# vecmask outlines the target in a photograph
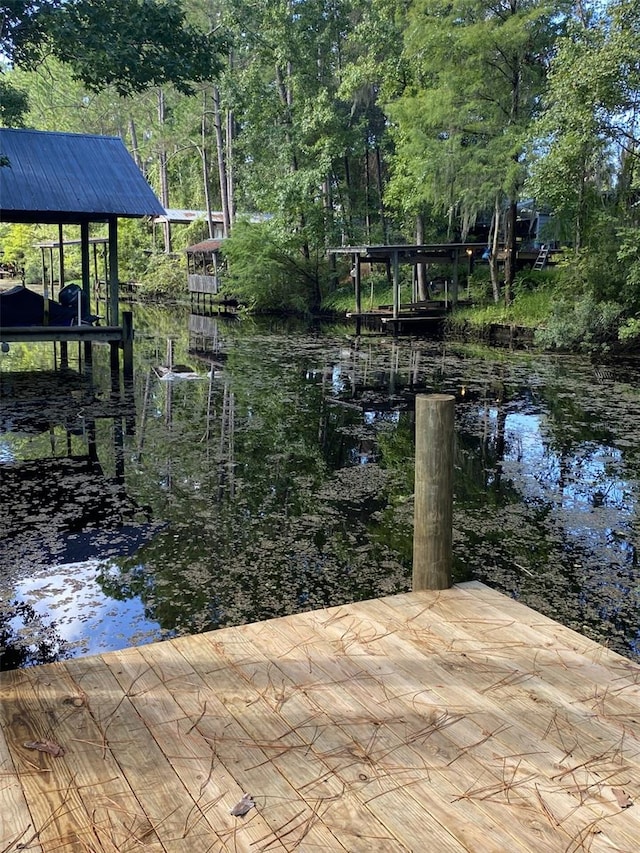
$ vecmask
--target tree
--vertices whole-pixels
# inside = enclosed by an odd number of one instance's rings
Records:
[[[355,198],[353,224],[364,207],[364,236],[366,242],[387,242],[389,235],[389,225],[384,204],[384,191],[387,178],[387,156],[392,143],[388,132],[389,122],[386,105],[396,99],[404,87],[410,72],[402,53],[403,32],[406,24],[408,0],[373,0],[358,7],[353,26],[347,37],[339,93],[350,105],[350,113],[356,121],[364,150],[364,170],[360,205]],[[353,227],[355,242],[361,242],[362,238]]]
[[[28,97],[25,92],[12,86],[5,80],[3,76],[0,76],[0,126],[11,127],[21,127],[24,123],[24,119],[29,107]]]
[[[51,13],[61,6],[61,0],[7,0],[0,8],[0,49],[3,55],[11,62],[18,64],[27,63],[33,60],[39,55],[40,47],[46,38],[46,27]]]
[[[409,201],[415,212],[425,204],[436,214],[447,217],[449,235],[464,234],[481,210],[494,210],[494,236],[500,226],[500,217],[506,217],[505,297],[508,302],[515,272],[517,199],[526,174],[525,143],[545,85],[545,73],[568,3],[550,3],[545,0],[459,0],[453,3],[442,0],[415,0],[408,12],[408,25],[405,36],[405,59],[414,72],[400,98],[388,107],[394,123],[397,148],[389,197],[398,205],[409,189]],[[501,292],[497,278],[497,257],[494,252],[493,283],[496,302]]]
[[[552,208],[562,236],[573,248],[573,258],[561,268],[561,285],[573,302],[602,313],[634,314],[640,306],[640,180],[640,6],[631,0],[611,0],[605,5],[595,6],[591,13],[576,17],[565,36],[559,40],[551,68],[543,112],[534,127],[534,148],[538,156],[529,186],[538,199]],[[639,327],[633,318],[621,329],[620,338],[637,339]],[[561,330],[567,321],[566,311],[556,324]]]
[[[566,36],[559,40],[549,77],[549,89],[544,101],[544,110],[534,128],[538,157],[530,184],[537,197],[551,206],[577,252],[594,237],[593,230],[600,228],[603,205],[625,225],[634,214],[638,193],[636,174],[640,144],[640,12],[637,4],[628,0],[615,0],[598,15],[584,16],[573,22]]]
[[[0,49],[11,62],[21,65],[37,62],[50,53],[71,67],[75,78],[82,81],[89,90],[96,91],[112,85],[120,95],[132,94],[149,87],[172,83],[180,92],[191,93],[194,81],[212,79],[219,70],[219,54],[223,46],[222,38],[216,32],[205,33],[188,24],[181,3],[174,0],[43,0],[17,0],[0,7]]]

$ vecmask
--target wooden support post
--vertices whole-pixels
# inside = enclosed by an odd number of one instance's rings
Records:
[[[96,314],[99,313],[99,304],[100,294],[99,275],[98,266],[97,249],[97,245],[95,242],[93,245],[93,256],[94,278],[94,295],[96,307]]]
[[[80,226],[81,232],[81,262],[82,288],[86,302],[88,312],[91,313],[91,296],[90,273],[90,258],[89,235],[89,221],[83,221]]]
[[[456,248],[454,252],[453,263],[451,297],[451,304],[455,307],[458,301],[459,277],[459,263],[460,249]]]
[[[48,327],[50,318],[50,309],[49,290],[48,285],[46,279],[43,283],[43,325]],[[52,284],[52,292],[53,290],[53,282]]]
[[[413,590],[446,589],[452,586],[452,535],[453,489],[454,415],[455,398],[449,395],[435,394],[416,396],[415,437],[415,498],[413,554]]]
[[[118,257],[118,246],[117,217],[109,217],[108,227],[109,249],[109,279],[107,288],[109,304],[109,320],[110,324],[115,326],[119,325],[119,280]]]
[[[362,320],[361,316],[362,310],[361,287],[361,278],[360,255],[354,252],[353,259],[353,273],[355,289],[355,301],[356,323],[356,335],[360,335],[361,331],[361,324]]]
[[[63,289],[65,280],[64,246],[64,240],[63,225],[59,223],[58,230],[59,255],[58,259],[59,263],[59,284],[58,293]]]
[[[111,323],[110,314],[111,313],[109,301],[109,276],[108,253],[108,244],[103,243],[102,250],[102,254],[104,278],[104,290],[105,312],[107,326]]]
[[[122,344],[123,350],[123,376],[125,380],[129,380],[133,378],[133,325],[132,312],[128,311],[122,311],[123,342]]]
[[[392,259],[393,267],[393,318],[397,319],[399,315],[400,305],[400,291],[399,268],[399,255],[398,250],[394,250]]]
[[[84,342],[84,358],[85,372],[91,372],[93,364],[92,342],[88,340]]]
[[[116,341],[110,341],[110,368],[111,374],[118,376],[119,372],[119,343]]]

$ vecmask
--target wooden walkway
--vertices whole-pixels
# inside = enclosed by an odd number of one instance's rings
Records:
[[[346,851],[350,853],[388,851],[497,853],[599,851],[636,852],[640,845],[640,667],[477,582],[440,592],[409,593],[0,675],[0,853],[27,851],[96,853],[246,851]],[[243,818],[229,813],[246,792],[256,803]],[[38,742],[62,756],[23,746]]]

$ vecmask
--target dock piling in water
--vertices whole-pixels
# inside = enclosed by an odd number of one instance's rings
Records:
[[[413,553],[413,591],[445,589],[452,586],[452,537],[454,414],[455,401],[453,395],[433,394],[416,396],[415,433],[415,497]]]

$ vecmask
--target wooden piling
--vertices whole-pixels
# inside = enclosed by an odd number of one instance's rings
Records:
[[[122,311],[123,342],[123,376],[125,380],[133,378],[133,325],[132,312],[128,311]]]
[[[441,394],[416,396],[415,449],[415,493],[413,559],[413,591],[445,589],[452,586],[452,525],[453,503],[454,396]]]
[[[115,375],[116,379],[119,375],[120,365],[119,355],[120,343],[117,341],[110,341],[110,370],[112,375]]]
[[[356,325],[356,335],[360,336],[362,319],[361,278],[360,258],[358,253],[354,253],[353,258],[353,265],[352,272],[355,289],[355,303]]]

